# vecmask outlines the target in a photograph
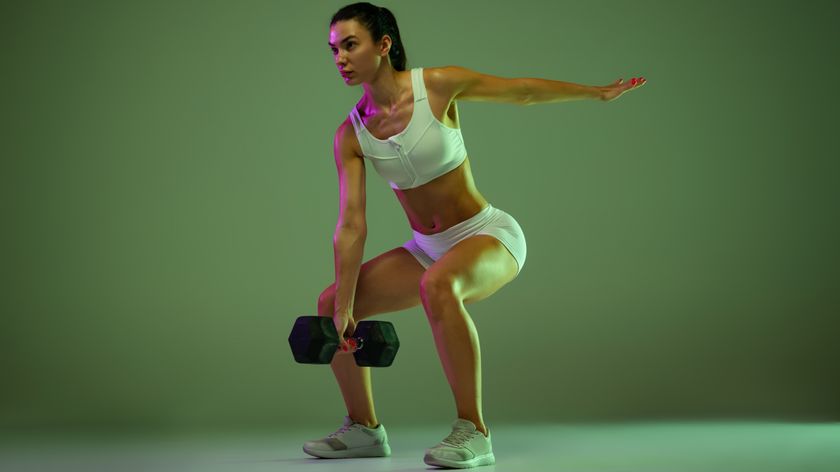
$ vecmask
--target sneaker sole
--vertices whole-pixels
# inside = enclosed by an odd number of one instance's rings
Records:
[[[486,465],[491,465],[495,464],[495,459],[494,454],[491,452],[486,454],[477,456],[471,459],[464,461],[460,461],[437,458],[427,453],[424,457],[424,463],[430,465],[454,468],[467,468]]]
[[[305,446],[303,447],[303,451],[312,456],[323,458],[346,458],[369,457],[386,457],[391,455],[391,449],[388,443],[382,445],[378,445],[352,448],[343,450],[315,450],[309,449]]]

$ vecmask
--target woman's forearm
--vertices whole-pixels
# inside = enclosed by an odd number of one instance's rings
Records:
[[[366,228],[353,228],[341,227],[336,230],[333,238],[335,269],[335,291],[334,314],[339,313],[352,315],[355,292],[363,254],[366,237]]]
[[[591,86],[561,81],[537,78],[524,78],[525,83],[528,91],[526,105],[564,101],[587,99],[601,99],[601,87],[595,86]]]

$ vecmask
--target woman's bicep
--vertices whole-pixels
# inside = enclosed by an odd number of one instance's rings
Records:
[[[365,209],[366,205],[365,184],[365,170],[364,157],[357,154],[353,142],[355,135],[351,124],[346,121],[337,129],[334,141],[334,152],[339,184],[339,214],[337,226],[365,229],[366,225]]]

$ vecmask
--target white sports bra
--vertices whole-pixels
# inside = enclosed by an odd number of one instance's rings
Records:
[[[371,161],[378,174],[388,180],[391,188],[405,189],[420,186],[458,167],[465,159],[467,155],[463,138],[460,128],[452,128],[443,124],[433,114],[428,102],[427,95],[422,73],[424,68],[419,67],[411,69],[411,79],[414,102],[413,112],[407,126],[403,131],[384,140],[376,138],[365,127],[355,105],[350,115],[363,155]]]

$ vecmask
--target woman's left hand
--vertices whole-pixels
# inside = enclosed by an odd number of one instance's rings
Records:
[[[628,90],[637,88],[647,83],[643,76],[638,78],[633,78],[628,82],[622,82],[623,78],[620,78],[614,82],[606,86],[601,87],[601,100],[608,102],[615,99]]]

